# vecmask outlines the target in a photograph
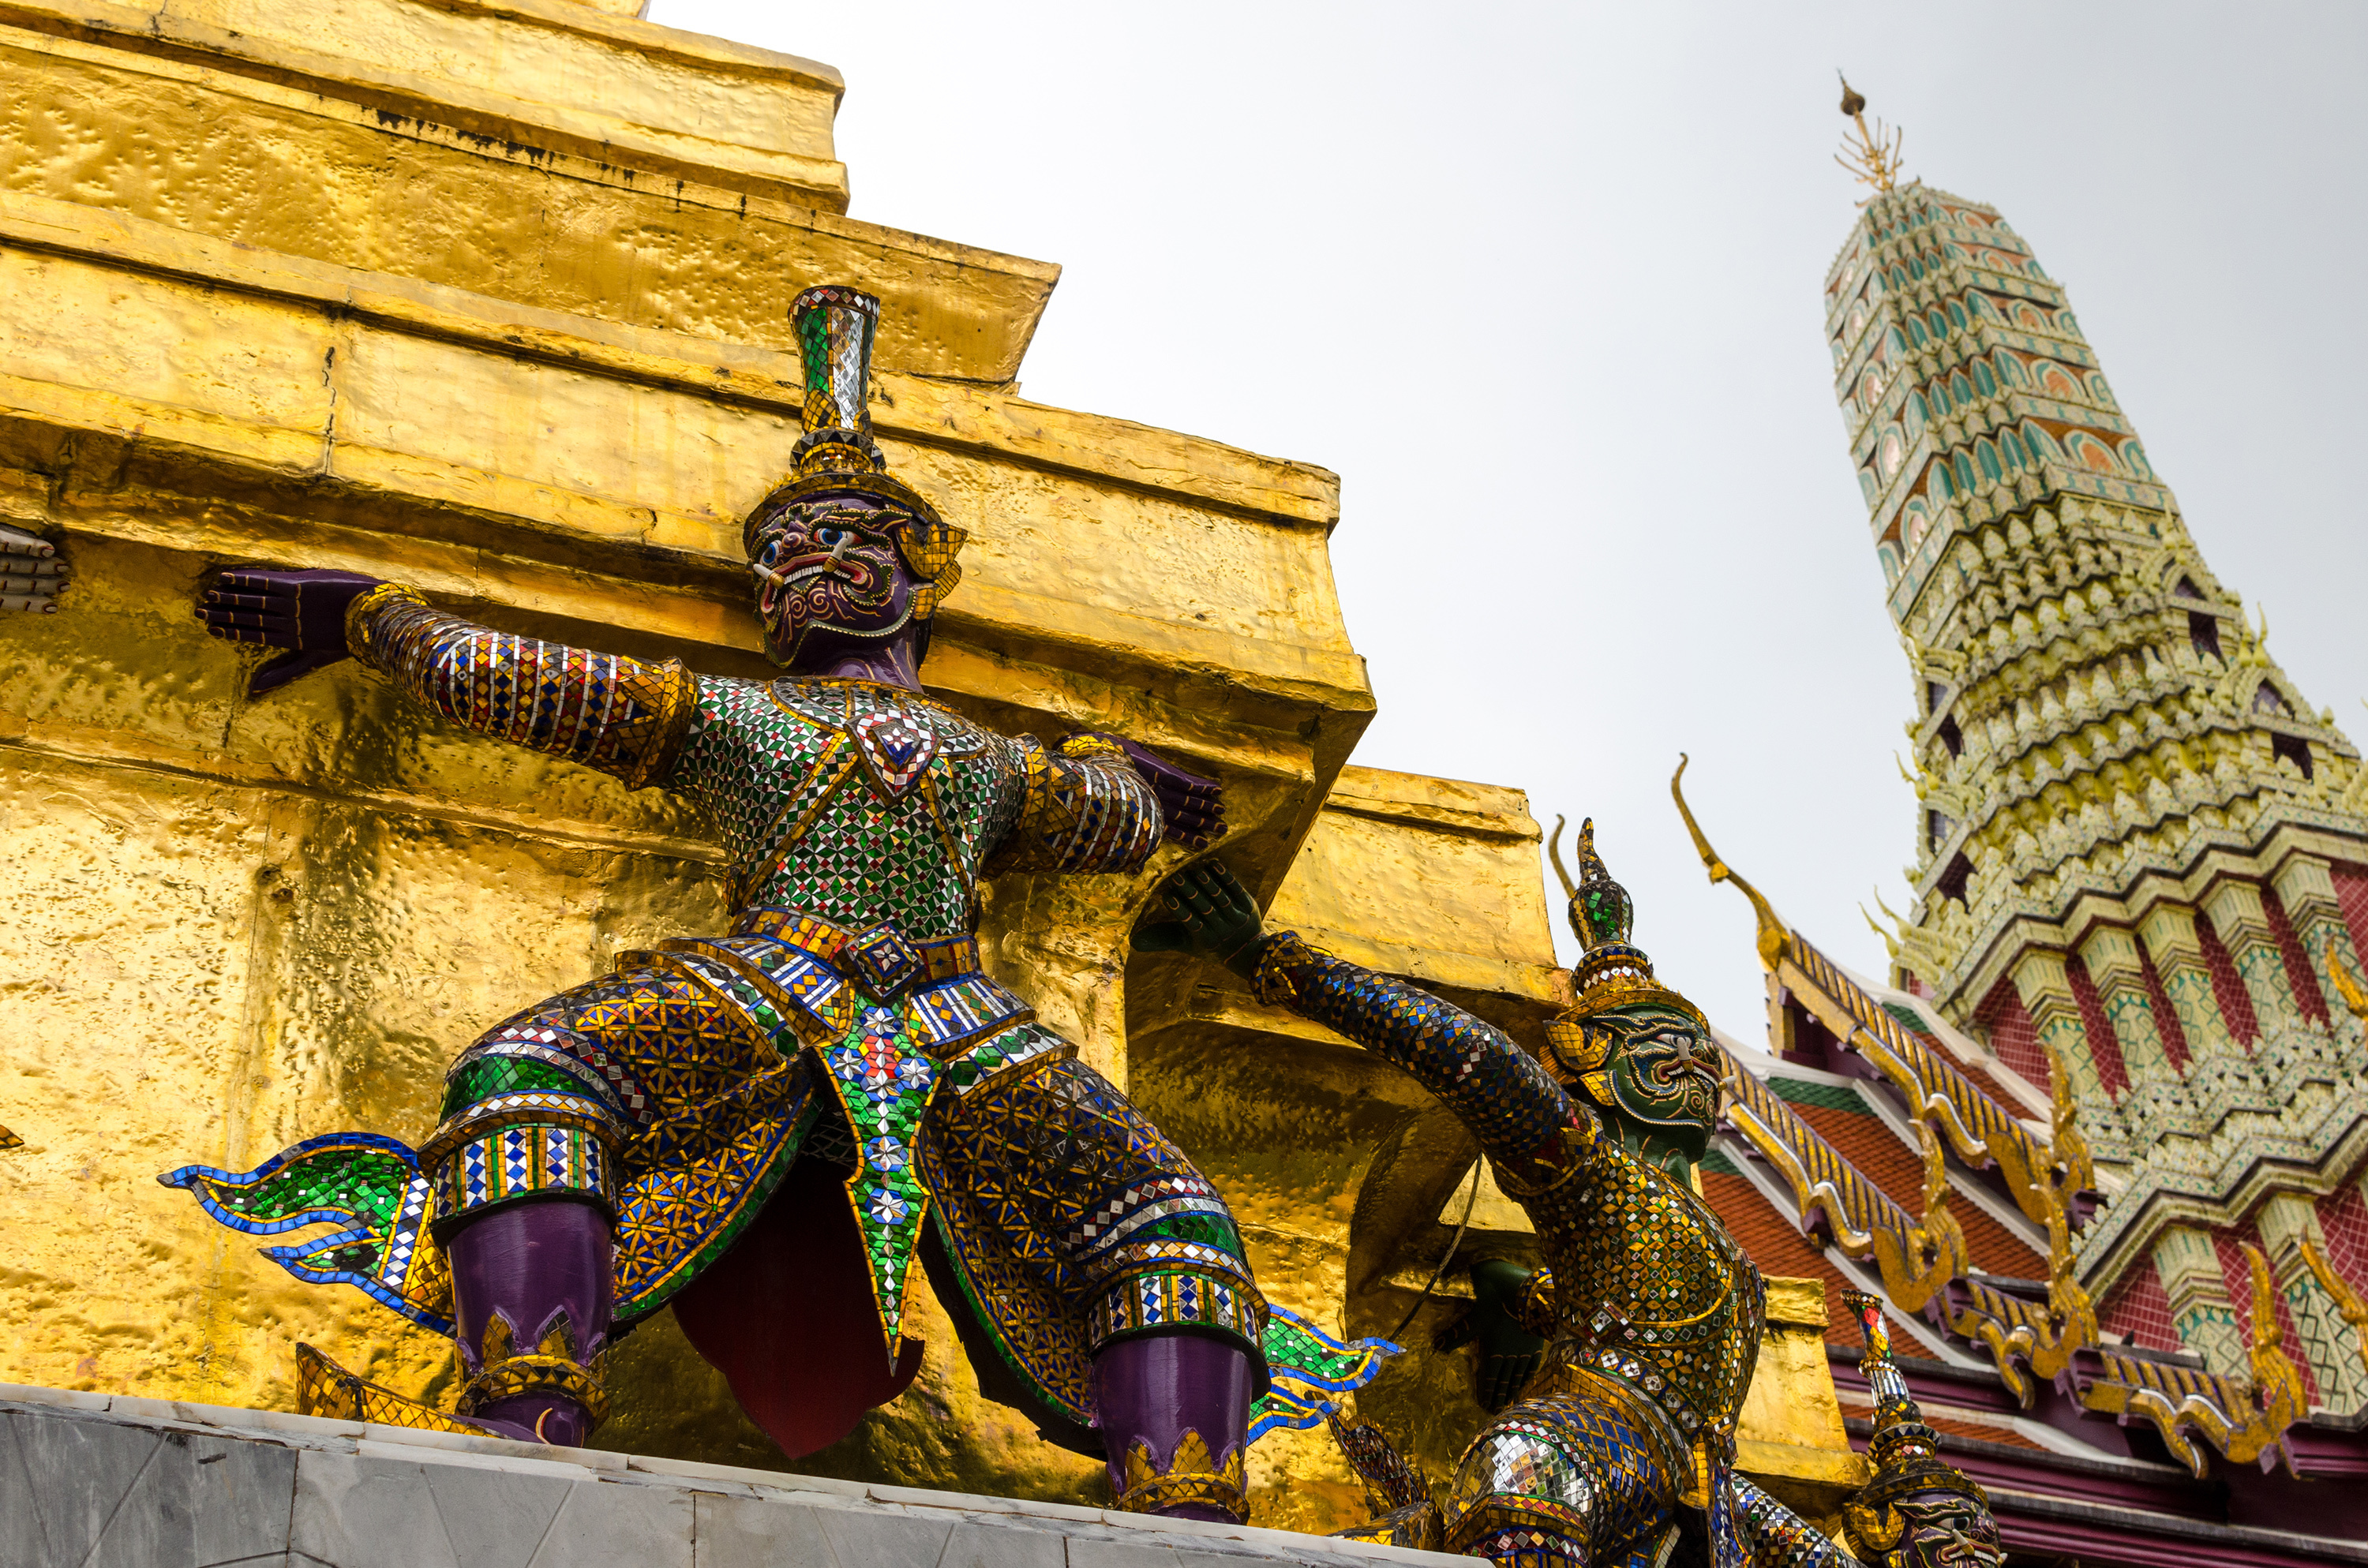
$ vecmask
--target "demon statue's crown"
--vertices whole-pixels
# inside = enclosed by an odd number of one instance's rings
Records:
[[[1946,1500],[1949,1508],[1962,1508],[1970,1502],[1986,1517],[1989,1503],[1980,1484],[1938,1457],[1939,1435],[1925,1420],[1892,1356],[1881,1299],[1846,1289],[1842,1300],[1859,1323],[1865,1343],[1860,1366],[1877,1404],[1868,1452],[1873,1474],[1869,1483],[1844,1505],[1845,1528],[1861,1562],[1873,1564],[1902,1561],[1903,1536],[1909,1522],[1902,1514],[1929,1511],[1932,1503]]]
[[[1575,848],[1579,869],[1576,882],[1559,853],[1559,838],[1565,824],[1559,817],[1548,850],[1568,898],[1568,917],[1584,950],[1571,975],[1575,1005],[1546,1024],[1552,1053],[1574,1078],[1600,1071],[1624,1035],[1620,1029],[1588,1024],[1590,1019],[1613,1009],[1647,1003],[1672,1009],[1709,1029],[1705,1017],[1688,999],[1656,982],[1647,955],[1631,943],[1634,905],[1625,889],[1612,879],[1594,846],[1591,818],[1584,822]]]
[[[803,369],[803,435],[792,449],[793,471],[749,513],[744,524],[744,547],[753,556],[763,529],[801,503],[818,496],[859,494],[902,515],[896,535],[900,555],[920,581],[914,619],[926,619],[961,577],[956,559],[967,531],[945,523],[928,500],[888,472],[884,458],[872,439],[869,403],[871,355],[879,314],[878,298],[846,286],[824,286],[807,289],[793,300],[789,312]]]

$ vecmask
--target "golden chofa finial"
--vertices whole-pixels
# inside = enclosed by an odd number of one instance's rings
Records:
[[[1894,189],[1899,174],[1903,133],[1888,127],[1879,119],[1871,133],[1863,118],[1866,99],[1849,85],[1846,77],[1840,78],[1843,91],[1840,111],[1853,121],[1856,138],[1846,137],[1835,160],[1860,182],[1872,186],[1878,194]]]

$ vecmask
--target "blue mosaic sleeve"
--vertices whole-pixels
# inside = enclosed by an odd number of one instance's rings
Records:
[[[1258,947],[1255,985],[1261,1001],[1282,1006],[1326,1026],[1406,1070],[1458,1115],[1493,1159],[1526,1173],[1535,1161],[1563,1166],[1571,1142],[1591,1143],[1595,1125],[1538,1062],[1501,1031],[1429,993],[1338,959],[1304,942],[1294,932],[1271,932]]]
[[[1730,1477],[1750,1568],[1857,1568],[1858,1560],[1745,1476],[1736,1472]]]
[[[636,788],[667,781],[699,705],[698,679],[677,659],[651,663],[499,632],[437,611],[413,590],[389,584],[357,600],[348,619],[348,643],[354,654],[438,714],[478,733],[521,744],[614,775]]]
[[[1020,812],[997,857],[996,869],[1039,869],[1075,872],[1126,872],[1141,869],[1158,844],[1163,831],[1162,811],[1151,790],[1115,744],[1099,735],[1076,735],[1056,749],[1048,749],[1033,736],[1022,735],[1012,740],[1024,792]]]

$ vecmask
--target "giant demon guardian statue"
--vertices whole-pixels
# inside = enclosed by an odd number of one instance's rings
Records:
[[[916,1255],[957,1321],[987,1393],[1029,1412],[1051,1439],[1106,1460],[1123,1506],[1209,1518],[1242,1517],[1246,1417],[1285,1358],[1305,1350],[1325,1390],[1370,1377],[1375,1356],[1320,1342],[1260,1298],[1226,1205],[1188,1159],[1019,998],[983,973],[974,936],[986,863],[1076,873],[1139,869],[1164,835],[1198,846],[1224,831],[1218,789],[1121,740],[1079,733],[1055,747],[988,731],[921,693],[917,672],[965,535],[884,469],[865,407],[877,301],[849,289],[815,288],[791,307],[808,388],[792,474],[747,515],[744,538],[775,680],[732,679],[499,633],[439,612],[409,587],[336,572],[228,571],[199,610],[215,634],[290,650],[256,675],[257,693],[350,653],[449,722],[694,800],[719,827],[730,854],[731,931],[625,955],[614,972],[517,1013],[462,1051],[449,1071],[440,1122],[418,1150],[365,1132],[313,1138],[245,1174],[192,1166],[168,1174],[224,1223],[262,1234],[335,1219],[347,1230],[269,1253],[302,1278],[348,1283],[456,1342],[465,1378],[454,1415],[426,1409],[299,1350],[309,1407],[372,1419],[579,1444],[603,1416],[602,1348],[663,1304],[787,1453],[820,1449],[916,1376],[921,1346],[900,1335]]]
[[[1733,1469],[1734,1437],[1764,1328],[1764,1287],[1758,1270],[1688,1179],[1708,1146],[1719,1101],[1721,1052],[1698,1008],[1656,981],[1646,954],[1629,943],[1633,906],[1593,849],[1591,823],[1582,829],[1569,915],[1587,949],[1572,978],[1576,1005],[1549,1024],[1546,1059],[1534,1058],[1497,1028],[1426,993],[1316,950],[1288,931],[1265,932],[1256,905],[1221,863],[1204,860],[1163,884],[1165,909],[1136,930],[1137,947],[1191,950],[1228,964],[1265,1001],[1326,1025],[1407,1070],[1462,1119],[1534,1226],[1551,1267],[1533,1274],[1501,1260],[1474,1269],[1475,1306],[1441,1341],[1477,1340],[1484,1404],[1497,1412],[1463,1454],[1441,1517],[1373,1427],[1349,1427],[1343,1443],[1392,1512],[1383,1528],[1349,1532],[1482,1556],[1519,1568],[1660,1568],[1685,1535],[1700,1540],[1711,1568],[1827,1568],[1850,1561],[1825,1537]],[[1862,1555],[1885,1568],[1997,1568],[1997,1535],[1978,1487],[1940,1460],[1904,1390],[1877,1382],[1898,1436],[1875,1442],[1879,1471],[1847,1515]]]

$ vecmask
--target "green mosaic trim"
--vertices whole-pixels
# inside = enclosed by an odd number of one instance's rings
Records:
[[[505,1056],[484,1056],[465,1064],[451,1078],[439,1112],[439,1122],[482,1101],[517,1092],[547,1091],[579,1095],[586,1093],[583,1078],[533,1059]]]
[[[1812,1106],[1865,1115],[1873,1114],[1855,1088],[1817,1084],[1772,1075],[1766,1081],[1770,1089],[1780,1097],[1793,1104]]]

